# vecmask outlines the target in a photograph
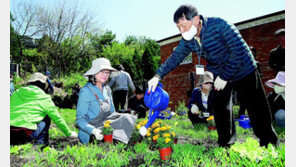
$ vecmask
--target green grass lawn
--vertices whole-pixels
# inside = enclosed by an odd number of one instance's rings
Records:
[[[277,149],[270,144],[267,149],[264,147],[259,147],[258,139],[254,135],[252,130],[244,129],[237,125],[236,127],[237,133],[237,142],[231,148],[227,149],[219,147],[217,143],[217,132],[208,130],[207,126],[203,124],[193,127],[186,115],[182,116],[176,116],[169,120],[164,120],[165,123],[171,126],[171,130],[177,134],[178,138],[178,143],[173,146],[172,158],[168,161],[161,161],[158,149],[150,149],[145,140],[141,143],[133,144],[125,144],[121,143],[115,144],[108,144],[101,142],[97,142],[93,144],[84,145],[79,143],[78,139],[69,139],[52,123],[50,130],[50,146],[43,149],[36,147],[32,147],[32,144],[10,147],[10,161],[12,166],[285,166],[285,132],[284,128],[275,127],[281,142],[281,144]],[[71,130],[79,131],[75,127],[75,117],[76,111],[69,109],[61,109],[60,112],[62,116],[70,126]]]

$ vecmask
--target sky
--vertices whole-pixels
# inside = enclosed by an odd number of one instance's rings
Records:
[[[285,10],[285,0],[82,0],[75,0],[84,5],[79,6],[83,10],[88,10],[96,15],[96,20],[103,30],[110,30],[116,34],[116,40],[123,42],[128,35],[143,36],[156,40],[160,40],[174,35],[179,34],[179,32],[173,20],[173,15],[176,9],[181,5],[186,3],[194,5],[200,14],[207,17],[211,17],[214,16],[223,18],[230,22],[235,23],[254,18],[283,10]],[[10,9],[13,10],[19,2],[24,1],[35,3],[45,6],[48,6],[58,2],[57,0],[10,0]],[[74,4],[74,0],[70,1],[67,2]]]

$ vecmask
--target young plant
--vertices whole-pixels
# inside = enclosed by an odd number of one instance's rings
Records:
[[[173,135],[170,131],[170,129],[171,127],[166,125],[165,123],[164,125],[160,125],[160,127],[157,127],[157,128],[153,130],[153,134],[154,134],[152,138],[155,142],[156,140],[156,147],[159,148],[167,148],[172,146],[174,142],[174,136],[176,136],[174,132],[173,131]]]
[[[211,117],[207,118],[207,123],[208,121],[209,126],[214,127],[215,126],[214,117],[215,116],[209,116]]]
[[[112,134],[113,130],[111,126],[110,125],[111,121],[109,120],[107,120],[107,122],[106,120],[102,129],[102,134],[104,135],[108,135]]]
[[[134,130],[130,139],[131,142],[137,142],[141,140],[142,139],[140,133],[139,134],[139,130],[142,126],[146,125],[146,124],[148,120],[143,120],[134,126],[136,126],[136,128]]]

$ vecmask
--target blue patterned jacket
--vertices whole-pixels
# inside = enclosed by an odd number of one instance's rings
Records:
[[[194,52],[199,55],[207,61],[207,70],[213,72],[215,79],[218,75],[222,79],[229,82],[236,81],[241,79],[247,75],[255,71],[256,65],[254,58],[251,51],[239,32],[236,27],[232,24],[218,17],[204,17],[200,14],[200,18],[203,22],[200,36],[201,46],[200,46],[195,38],[189,41],[187,41],[182,38],[177,47],[166,61],[157,69],[156,73],[162,78],[169,73],[174,69],[188,56],[190,52]]]

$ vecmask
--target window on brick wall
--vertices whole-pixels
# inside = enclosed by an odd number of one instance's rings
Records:
[[[192,52],[179,64],[182,65],[192,63]],[[173,50],[174,50],[178,47],[174,47]]]

